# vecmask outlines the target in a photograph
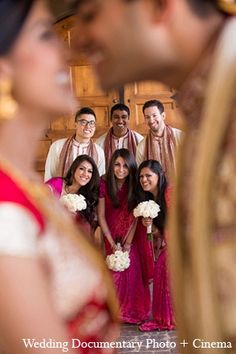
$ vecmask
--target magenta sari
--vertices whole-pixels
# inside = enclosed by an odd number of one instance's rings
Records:
[[[157,259],[154,263],[153,288],[153,293],[152,314],[153,320],[144,323],[138,328],[142,331],[163,330],[171,330],[175,329],[175,320],[173,310],[170,290],[169,277],[168,267],[167,262],[167,246],[165,245],[160,251]],[[167,188],[166,193],[166,198],[167,206],[169,206],[170,198],[170,188]]]
[[[120,318],[122,322],[136,324],[148,319],[150,314],[150,294],[148,278],[149,273],[143,264],[147,262],[142,262],[140,248],[140,242],[144,245],[142,251],[146,258],[151,255],[150,247],[146,240],[140,241],[139,239],[140,232],[135,232],[130,252],[130,267],[122,272],[115,272],[111,271],[120,304]],[[117,194],[121,206],[115,209],[107,192],[106,182],[101,178],[100,189],[100,198],[105,198],[105,218],[112,236],[115,242],[117,237],[119,237],[123,243],[128,232],[135,221],[135,219],[132,212],[129,212],[127,199],[128,189],[126,182],[122,187]],[[105,249],[107,255],[111,254],[112,250],[109,243],[105,237]]]
[[[158,259],[155,263],[154,269],[153,290],[153,302],[152,306],[153,314],[153,320],[144,323],[138,328],[142,331],[163,330],[171,330],[175,329],[175,322],[172,304],[170,291],[168,270],[167,263],[167,251],[165,246],[161,251],[159,255]]]

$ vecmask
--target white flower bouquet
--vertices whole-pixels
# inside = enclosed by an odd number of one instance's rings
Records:
[[[80,194],[81,195],[75,194],[66,194],[68,195],[63,195],[60,199],[60,200],[62,203],[70,212],[75,213],[78,211],[84,210],[87,208],[87,204],[84,196]]]
[[[117,250],[112,254],[107,256],[106,259],[106,263],[109,269],[116,272],[121,272],[130,267],[130,261],[129,254],[127,251],[123,252],[120,248],[119,250]]]
[[[140,203],[138,205],[133,211],[133,213],[136,218],[141,216],[141,217],[145,218],[149,218],[153,219],[157,217],[159,212],[160,212],[160,207],[156,202],[152,200],[148,200]],[[147,235],[149,240],[153,239],[152,238],[152,224],[150,224],[147,228]]]

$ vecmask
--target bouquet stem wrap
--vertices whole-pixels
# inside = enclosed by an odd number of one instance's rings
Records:
[[[147,237],[149,241],[152,241],[152,236],[153,238],[152,231],[152,224],[151,224],[147,226]]]
[[[153,219],[157,217],[160,210],[160,206],[154,201],[153,200],[150,200],[139,203],[138,205],[133,211],[134,216],[137,217],[149,218]],[[152,222],[147,228],[147,236],[148,240],[152,241]]]

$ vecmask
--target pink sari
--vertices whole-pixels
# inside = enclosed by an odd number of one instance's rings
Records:
[[[157,259],[154,263],[153,288],[153,297],[152,310],[153,320],[144,323],[138,328],[142,331],[163,330],[171,330],[175,329],[175,322],[170,291],[169,276],[167,261],[168,254],[167,253],[167,246],[165,245],[160,251]],[[170,200],[170,188],[167,188],[165,197],[166,197],[167,206],[169,206]],[[166,243],[166,236],[165,241]]]
[[[72,237],[66,234],[64,229],[61,234],[57,224],[57,215],[55,219],[49,214],[43,213],[44,209],[40,206],[38,195],[28,195],[19,182],[0,167],[0,203],[8,205],[17,206],[27,211],[28,216],[38,227],[31,234],[36,236],[35,245],[39,251],[36,260],[44,278],[49,299],[57,316],[58,322],[67,329],[68,338],[76,340],[76,347],[78,343],[77,338],[83,345],[74,349],[77,354],[116,354],[116,349],[89,346],[93,343],[99,343],[114,342],[118,336],[118,327],[116,315],[116,303],[114,293],[110,288],[111,284],[108,274],[104,274],[104,266],[101,258],[101,270],[95,263],[91,263],[91,259],[99,255],[88,243],[84,243],[82,232],[77,232],[78,243],[74,242]],[[42,194],[45,198],[40,199],[46,205],[50,205],[57,210],[57,204],[50,194]],[[70,220],[60,208],[58,208],[60,220],[65,221],[66,227],[70,230]],[[19,236],[22,232],[22,217],[19,213],[15,227],[19,229]],[[0,353],[5,353],[5,348],[0,343]],[[58,188],[62,183],[58,178],[55,182]],[[14,257],[19,257],[17,245]],[[90,290],[83,292],[87,284]],[[32,259],[36,256],[33,250]],[[33,240],[29,239],[30,245]],[[39,300],[35,298],[35,303]],[[9,242],[11,241],[9,234]]]
[[[128,323],[139,323],[147,319],[150,313],[150,293],[148,279],[147,281],[148,274],[147,270],[143,266],[145,262],[142,262],[141,255],[139,235],[140,233],[136,231],[132,243],[130,254],[130,267],[126,270],[122,272],[112,272],[113,280],[116,288],[117,294],[120,304],[120,317],[123,322]],[[128,232],[135,221],[133,213],[128,211],[128,204],[127,199],[128,191],[127,184],[124,184],[118,194],[120,204],[120,208],[114,208],[108,195],[106,183],[103,179],[101,179],[100,190],[100,198],[105,198],[105,217],[112,236],[115,242],[118,236],[121,241],[125,241],[125,238]],[[147,257],[151,254],[149,244],[144,239],[143,244],[144,246],[142,251]],[[108,255],[112,253],[110,245],[105,237],[105,246],[106,254]]]

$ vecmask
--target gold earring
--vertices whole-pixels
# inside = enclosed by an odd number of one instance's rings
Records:
[[[228,13],[230,15],[236,15],[236,1],[234,0],[218,0],[218,5],[219,9],[226,13]]]
[[[3,79],[5,80],[0,80],[0,121],[5,120],[9,120],[13,118],[18,106],[16,102],[13,98],[11,94],[12,84],[11,86],[11,81],[7,79]]]

